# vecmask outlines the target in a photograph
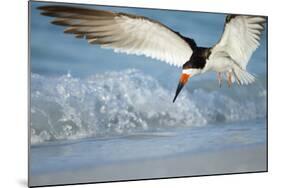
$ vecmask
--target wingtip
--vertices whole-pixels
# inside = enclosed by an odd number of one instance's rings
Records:
[[[43,6],[40,6],[35,9],[42,10],[46,10],[51,6],[45,6],[47,5]]]
[[[51,11],[59,8],[70,7],[72,6],[57,5],[43,5],[45,6],[40,6],[36,8],[40,10]]]
[[[36,9],[41,10],[42,10],[42,6],[38,6],[40,7],[36,7]]]

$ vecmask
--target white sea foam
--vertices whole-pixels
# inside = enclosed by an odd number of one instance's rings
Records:
[[[31,74],[31,140],[32,144],[43,143],[41,142],[63,139],[73,139],[109,135],[132,134],[139,131],[159,129],[167,127],[184,126],[202,126],[219,122],[230,122],[248,120],[265,117],[266,111],[266,90],[260,87],[242,88],[233,89],[228,92],[221,90],[208,91],[201,88],[191,90],[185,89],[180,95],[175,103],[171,103],[175,91],[163,87],[155,78],[145,75],[139,71],[130,69],[120,72],[108,72],[103,74],[99,74],[83,79],[73,77],[69,74],[59,77],[49,77],[36,74]]]

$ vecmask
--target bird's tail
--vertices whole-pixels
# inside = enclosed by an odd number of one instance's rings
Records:
[[[251,74],[245,70],[244,70],[239,67],[235,67],[233,70],[234,75],[235,79],[239,85],[247,85],[252,83],[256,80],[255,79],[254,75]]]

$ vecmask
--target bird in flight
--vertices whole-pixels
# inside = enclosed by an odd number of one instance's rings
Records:
[[[261,33],[264,29],[266,18],[261,16],[231,15],[226,16],[223,33],[220,40],[216,44],[211,47],[203,47],[197,46],[196,42],[192,39],[184,36],[161,23],[155,20],[142,16],[124,13],[117,13],[109,11],[70,6],[64,6],[53,5],[49,6],[42,6],[38,8],[42,11],[41,14],[47,16],[55,17],[51,23],[66,27],[64,33],[72,34],[77,38],[84,38],[91,44],[97,44],[104,48],[112,49],[116,52],[129,54],[142,55],[165,62],[171,65],[182,67],[182,71],[173,102],[174,102],[183,87],[191,77],[202,74],[209,71],[216,71],[217,77],[220,87],[222,80],[222,76],[225,74],[229,88],[234,81],[239,85],[246,85],[255,81],[255,77],[246,70],[247,65],[254,51],[258,48],[260,41]]]

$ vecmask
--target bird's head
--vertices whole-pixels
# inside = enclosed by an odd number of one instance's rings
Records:
[[[178,85],[175,96],[173,100],[174,103],[176,99],[182,89],[189,79],[190,78],[201,73],[204,68],[206,64],[206,60],[209,56],[211,52],[210,48],[198,47],[193,53],[189,60],[183,65],[182,69],[182,73],[180,77]]]
[[[196,68],[185,68],[183,67],[182,73],[180,77],[179,81],[173,102],[175,102],[176,99],[182,89],[187,82],[188,82],[189,78],[190,78],[200,73],[201,71],[200,69]]]

